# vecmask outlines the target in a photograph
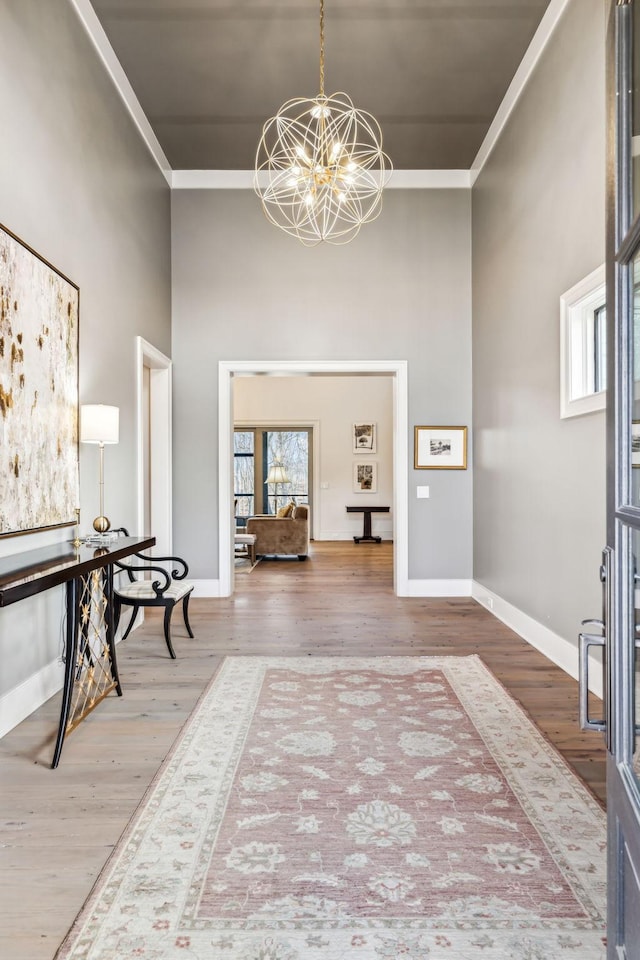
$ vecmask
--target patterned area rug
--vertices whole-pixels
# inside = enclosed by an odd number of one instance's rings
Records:
[[[187,725],[58,955],[61,960],[111,960],[115,957],[160,960],[516,960],[605,960],[605,816],[591,796],[477,657],[411,658],[231,658],[226,659]]]
[[[262,557],[258,557],[253,565],[250,559],[244,556],[237,556],[234,560],[235,573],[238,574],[251,573],[252,571],[262,559]]]

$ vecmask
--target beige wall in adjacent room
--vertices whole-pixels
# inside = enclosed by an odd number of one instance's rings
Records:
[[[105,508],[115,525],[136,526],[135,363],[135,335],[141,335],[166,353],[170,353],[170,201],[168,185],[142,140],[68,0],[4,0],[0,5],[0,88],[2,92],[2,148],[0,152],[0,221],[80,287],[80,401],[114,404],[120,407],[120,444],[107,448],[105,456]],[[26,684],[24,698],[30,697],[29,681],[50,665],[62,676],[61,655],[63,589],[59,588],[0,610],[0,724],[4,694]],[[80,488],[83,529],[88,530],[98,510],[98,450],[93,445],[80,450]],[[72,528],[0,541],[1,556],[72,538]],[[51,674],[35,685],[45,692]]]
[[[473,190],[473,348],[475,461],[474,466],[474,579],[568,641],[576,643],[581,618],[600,615],[601,603],[598,570],[605,538],[605,414],[598,412],[567,420],[560,420],[559,297],[603,262],[605,255],[605,148],[604,5],[601,0],[571,0],[561,20]]]
[[[345,505],[393,505],[393,381],[391,377],[362,376],[270,377],[235,377],[233,382],[235,423],[261,425],[268,423],[314,423],[317,434],[317,455],[313,463],[315,490],[312,519],[314,536],[319,540],[349,540],[363,531],[362,514],[346,514]],[[357,462],[374,462],[377,466],[377,493],[353,493],[353,465]],[[353,422],[374,422],[376,426],[376,452],[371,454],[353,454]],[[393,512],[372,516],[373,533],[389,540],[393,535]]]

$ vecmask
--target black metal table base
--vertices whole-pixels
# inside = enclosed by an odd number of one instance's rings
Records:
[[[155,545],[155,537],[131,537],[125,536],[101,545],[67,542],[21,553],[0,559],[0,608],[64,584],[66,592],[65,672],[59,725],[51,767],[57,768],[66,736],[113,690],[122,697],[122,691],[116,662],[113,595],[113,563]]]
[[[86,576],[66,581],[66,622],[65,673],[58,730],[51,767],[55,769],[59,762],[66,734],[70,732],[115,688],[118,696],[123,696],[117,666],[113,620],[113,566],[109,565]],[[92,607],[96,607],[100,615],[96,625],[91,618]]]

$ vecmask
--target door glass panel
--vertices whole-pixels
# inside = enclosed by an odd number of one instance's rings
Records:
[[[633,216],[634,220],[640,211],[640,59],[637,54],[633,56],[633,86],[632,109],[632,150]],[[640,16],[634,15],[633,20],[633,47],[634,53],[640,50]]]
[[[640,781],[640,651],[636,646],[635,657],[635,679],[634,702],[635,726],[636,735],[634,741],[633,768],[636,780]],[[636,609],[636,622],[638,622],[638,612]]]
[[[631,502],[636,505],[640,504],[640,252],[633,263],[633,370],[632,387],[633,391],[632,402],[631,451],[632,472],[631,479]]]
[[[635,577],[634,602],[635,645],[634,661],[634,702],[633,713],[635,717],[635,726],[636,734],[634,743],[633,766],[636,777],[640,782],[640,650],[638,646],[640,642],[640,531],[634,530],[632,534],[632,543]]]

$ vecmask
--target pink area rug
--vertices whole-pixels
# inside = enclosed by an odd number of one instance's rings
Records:
[[[605,960],[605,816],[590,795],[478,658],[245,658],[227,658],[193,715],[59,953],[60,960],[108,960],[138,957],[154,960],[523,960]]]

